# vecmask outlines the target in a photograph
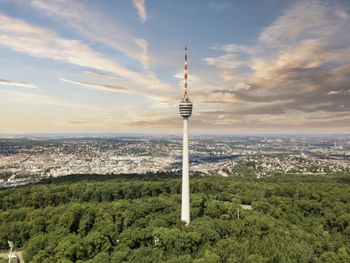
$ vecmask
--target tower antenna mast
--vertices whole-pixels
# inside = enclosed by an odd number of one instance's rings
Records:
[[[185,53],[184,70],[184,98],[188,98],[188,71],[187,54],[187,46],[185,46]]]

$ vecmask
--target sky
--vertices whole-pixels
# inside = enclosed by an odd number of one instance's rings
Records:
[[[63,133],[70,132],[157,133],[180,134],[182,126],[178,108],[183,92],[184,45],[188,45],[189,95],[194,104],[193,113],[189,124],[191,132],[208,134],[305,133],[350,133],[350,0],[185,0],[73,0],[0,0],[0,133]]]

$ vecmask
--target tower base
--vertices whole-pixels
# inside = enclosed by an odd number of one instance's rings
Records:
[[[19,263],[19,259],[17,255],[13,254],[9,255],[8,256],[8,262],[11,263]]]

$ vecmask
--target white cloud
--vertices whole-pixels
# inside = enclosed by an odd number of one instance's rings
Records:
[[[16,19],[0,13],[0,45],[8,47],[16,51],[25,53],[35,57],[44,58],[48,58],[81,66],[110,71],[131,78],[138,76],[139,75],[117,64],[101,54],[96,52],[88,46],[77,40],[73,40],[62,38],[54,32],[44,28],[30,24],[18,19]]]
[[[0,85],[8,86],[25,87],[23,88],[37,89],[38,87],[36,85],[29,83],[22,82],[18,81],[10,80],[6,80],[0,79]]]
[[[329,95],[336,95],[342,93],[340,91],[336,91],[332,90],[333,91],[330,91],[326,94]]]
[[[97,52],[85,44],[78,40],[67,39],[60,36],[56,33],[45,28],[33,25],[18,19],[16,19],[0,13],[0,45],[5,46],[13,50],[27,54],[39,58],[49,58],[57,61],[74,64],[82,67],[91,68],[101,71],[108,71],[129,80],[133,83],[137,84],[144,89],[156,90],[160,91],[171,90],[169,86],[162,84],[153,73],[149,72],[145,74],[134,71],[124,67],[102,54]]]
[[[140,38],[136,38],[135,41],[136,45],[140,47],[141,48],[141,52],[139,56],[139,58],[147,70],[148,68],[149,70],[149,65],[151,64],[149,55],[148,50],[148,42],[145,40]]]
[[[131,31],[120,23],[116,17],[105,16],[103,13],[85,4],[84,1],[78,1],[56,0],[52,1],[32,0],[7,0],[18,4],[25,7],[30,7],[45,15],[50,19],[53,19],[58,21],[67,28],[72,30],[90,41],[101,43],[127,56],[128,57],[141,63],[147,67],[150,60],[145,59],[145,49],[139,45],[138,37],[131,33]]]
[[[109,79],[116,80],[121,78],[114,75],[102,73],[93,72],[89,71],[84,71],[84,73],[90,75],[94,77],[106,79]]]
[[[348,77],[350,73],[350,37],[348,33],[350,26],[350,17],[347,9],[341,6],[339,2],[330,2],[314,0],[308,1],[298,1],[287,8],[284,13],[271,24],[262,30],[256,42],[249,46],[233,44],[219,45],[210,48],[224,53],[217,56],[208,57],[203,60],[207,65],[215,67],[222,81],[218,89],[209,91],[204,98],[208,101],[216,101],[222,108],[211,114],[212,118],[216,115],[229,120],[234,119],[238,116],[250,116],[252,122],[256,121],[257,126],[262,118],[266,124],[288,127],[300,125],[307,127],[312,127],[311,123],[315,123],[315,127],[330,127],[329,123],[336,123],[340,125],[342,118],[330,118],[338,114],[346,114],[350,112],[348,93]],[[312,119],[325,113],[329,118],[324,118],[317,122]],[[221,102],[216,98],[226,95],[226,100]],[[242,125],[250,126],[249,122]],[[209,113],[203,113],[203,117]]]
[[[248,90],[252,87],[251,86],[247,84],[242,82],[238,82],[238,83],[234,85],[235,90]]]
[[[208,5],[208,9],[211,10],[222,11],[229,10],[233,8],[233,6],[231,2],[226,2],[221,0],[219,1],[210,1]]]
[[[129,96],[130,95],[136,96],[140,96],[144,98],[147,98],[153,101],[157,102],[153,104],[149,107],[151,108],[161,108],[172,107],[172,106],[169,102],[165,100],[165,96],[159,93],[160,92],[156,92],[141,90],[130,90],[126,88],[115,85],[109,84],[103,84],[91,83],[60,78],[59,80],[63,82],[90,89],[102,90],[116,93],[127,92]]]
[[[100,110],[100,108],[99,107],[87,105],[75,102],[70,102],[66,101],[50,96],[39,94],[35,94],[5,90],[0,90],[0,94],[1,93],[8,96],[10,101],[19,103],[24,104],[41,104],[58,106],[65,107],[80,108],[85,109],[96,110]]]
[[[211,49],[216,50],[220,50],[229,53],[238,53],[255,54],[256,52],[256,48],[246,45],[228,44],[224,44],[226,45],[217,45],[210,48]]]
[[[348,23],[349,16],[346,11],[346,10],[338,6],[336,2],[330,2],[315,0],[310,1],[299,1],[288,8],[286,10],[283,15],[278,18],[273,24],[264,29],[260,35],[260,42],[274,46],[285,45],[287,42],[289,45],[297,43],[301,40],[308,39],[313,39],[332,35],[337,30]]]
[[[145,4],[145,0],[132,0],[132,2],[137,11],[139,16],[142,23],[145,23],[147,20],[147,12]]]
[[[243,61],[236,56],[236,55],[231,53],[227,53],[227,54],[216,57],[208,57],[203,59],[204,62],[206,62],[206,64],[211,66],[215,66],[219,68],[229,69],[233,69],[238,67],[244,64],[244,61]]]
[[[80,86],[92,89],[104,90],[107,91],[120,93],[121,92],[127,91],[127,89],[119,86],[108,84],[103,84],[89,83],[85,82],[77,81],[61,78],[60,80],[63,82],[64,82]]]
[[[194,74],[188,74],[188,80],[192,82],[198,82],[200,80],[199,76],[198,76]],[[175,74],[174,77],[174,78],[184,80],[184,72],[179,72]]]

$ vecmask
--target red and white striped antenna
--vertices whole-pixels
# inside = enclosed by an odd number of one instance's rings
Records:
[[[184,97],[187,98],[188,96],[188,72],[187,55],[187,46],[185,46],[185,54],[184,71]]]

